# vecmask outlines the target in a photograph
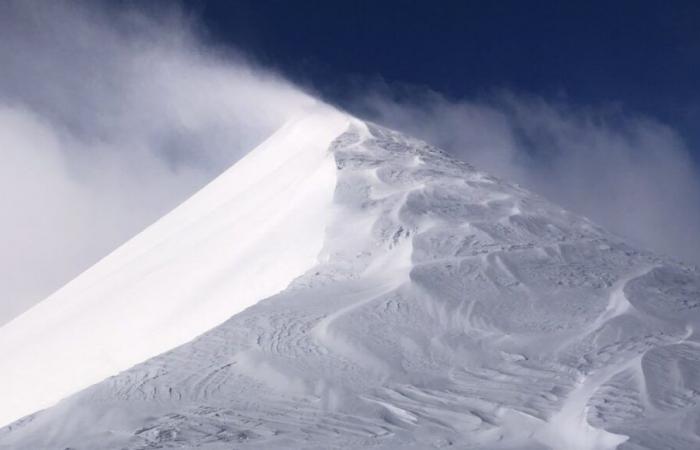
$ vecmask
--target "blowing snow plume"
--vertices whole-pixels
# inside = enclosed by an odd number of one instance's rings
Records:
[[[0,167],[0,208],[4,212],[0,227],[0,285],[3,291],[0,301],[0,325],[32,305],[167,211],[233,163],[296,112],[314,100],[275,75],[255,67],[236,54],[204,48],[192,21],[174,9],[159,18],[141,11],[112,8],[101,3],[12,1],[0,4],[0,149],[3,158]]]

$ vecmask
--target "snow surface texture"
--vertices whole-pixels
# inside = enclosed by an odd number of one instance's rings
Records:
[[[515,186],[484,174],[424,143],[322,108],[290,123],[214,183],[53,296],[0,330],[0,351],[11,356],[0,361],[2,420],[7,423],[106,377],[115,375],[0,430],[0,448],[142,449],[151,448],[380,448],[589,449],[700,448],[700,279],[698,270],[635,250],[593,224]]]

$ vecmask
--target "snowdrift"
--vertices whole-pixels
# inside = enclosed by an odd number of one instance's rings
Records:
[[[205,189],[50,298],[0,330],[2,422],[14,422],[0,431],[0,448],[357,448],[612,449],[699,448],[700,418],[700,278],[697,269],[636,250],[585,219],[572,214],[523,189],[480,172],[425,143],[322,107],[292,121]],[[60,401],[56,406],[14,421]]]

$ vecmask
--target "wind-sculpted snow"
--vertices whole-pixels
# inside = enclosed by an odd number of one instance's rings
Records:
[[[312,449],[353,448],[612,449],[700,448],[700,342],[696,333],[700,322],[700,277],[697,270],[635,250],[584,219],[571,214],[526,191],[479,172],[424,143],[353,119],[349,129],[335,139],[328,150],[335,158],[336,180],[319,262],[281,292],[258,303],[188,343],[135,366],[0,431],[0,447],[94,449],[205,448]]]

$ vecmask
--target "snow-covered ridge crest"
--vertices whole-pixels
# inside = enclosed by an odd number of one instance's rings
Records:
[[[240,161],[188,200],[41,303],[0,329],[0,424],[5,424],[50,405],[70,394],[190,340],[258,301],[280,291],[315,264],[320,251],[336,181],[335,161],[328,150],[331,141],[347,129],[353,119],[324,105],[317,105],[293,119]]]
[[[324,218],[309,266],[282,291],[258,302],[186,344],[141,363],[0,431],[0,448],[208,448],[416,448],[464,447],[486,449],[620,449],[698,448],[700,437],[693,425],[700,419],[700,340],[700,277],[697,270],[634,249],[586,220],[513,185],[475,170],[424,142],[331,111],[320,115],[339,118],[318,154],[329,182],[312,186],[331,189],[324,203],[316,203]],[[286,236],[308,236],[287,230]],[[294,124],[284,132],[293,137]]]

